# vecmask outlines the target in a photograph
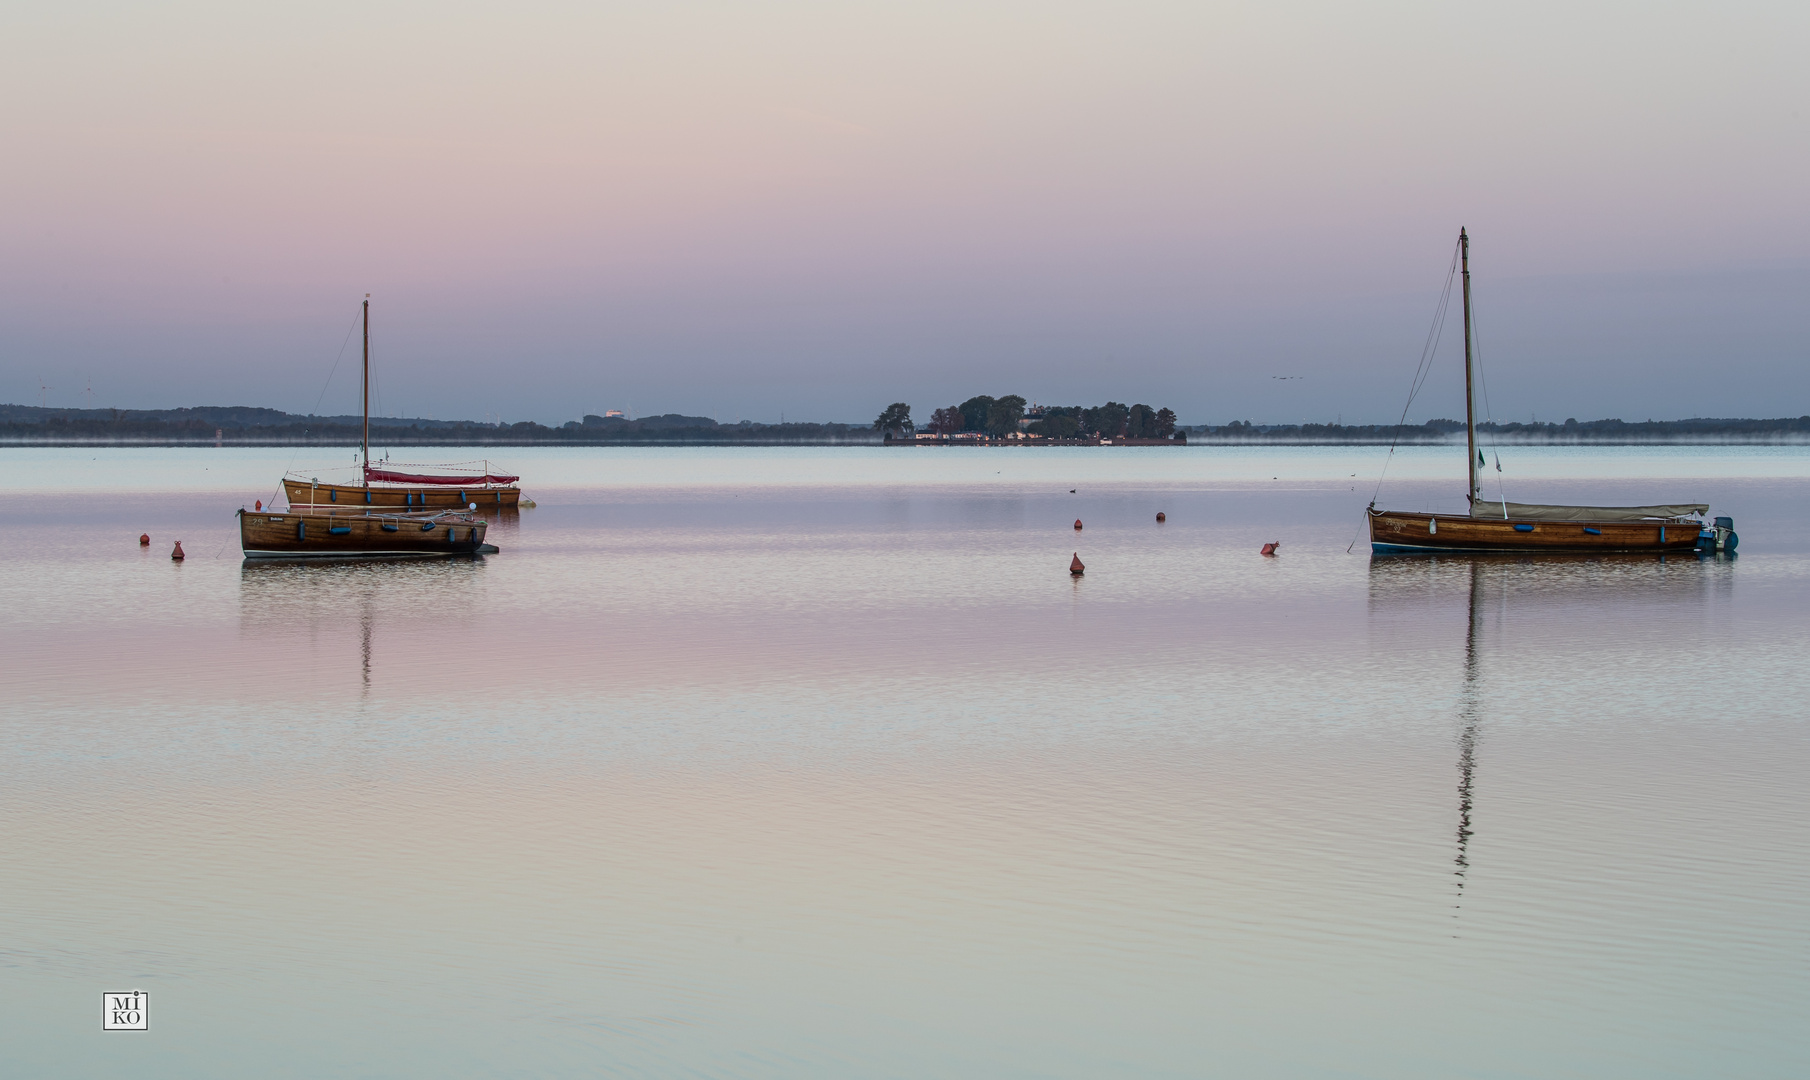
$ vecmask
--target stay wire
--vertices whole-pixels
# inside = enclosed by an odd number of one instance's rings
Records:
[[[340,350],[319,395],[316,404],[310,411],[311,416],[316,415],[342,360],[352,334],[358,328],[360,316],[355,316],[342,343]],[[284,471],[284,476],[288,475],[303,446],[298,445]],[[278,489],[273,493],[272,506],[275,502],[275,496],[282,492],[282,484],[280,479]]]
[[[1451,295],[1460,257],[1460,245],[1455,243],[1447,274],[1411,385],[1410,391],[1393,434],[1391,443],[1369,505],[1374,506],[1405,425],[1406,417],[1414,401],[1430,374],[1432,362],[1443,335],[1443,327],[1449,311]],[[1355,547],[1356,533],[1347,550],[1347,554]]]
[[[1503,472],[1500,460],[1500,447],[1487,385],[1487,378],[1484,366],[1479,323],[1477,317],[1477,305],[1474,294],[1471,306],[1471,325],[1478,377],[1483,389],[1487,419],[1492,426],[1487,434],[1490,440],[1490,448],[1495,460],[1498,477],[1499,501],[1503,507],[1505,519],[1507,516]]]

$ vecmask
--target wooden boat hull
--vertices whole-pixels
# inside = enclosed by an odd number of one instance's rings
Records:
[[[239,510],[242,552],[249,559],[426,557],[488,553],[496,550],[483,543],[487,522],[470,514],[375,514],[320,511],[276,513]]]
[[[475,502],[479,509],[518,508],[521,488],[510,485],[476,485],[463,488],[430,486],[314,484],[285,477],[283,483],[286,497],[291,506],[344,507],[349,511],[372,507],[412,509],[453,508],[463,509]]]
[[[1687,552],[1696,549],[1702,526],[1691,521],[1629,522],[1557,521],[1448,517],[1435,514],[1372,510],[1368,516],[1372,549],[1379,555],[1442,552]]]

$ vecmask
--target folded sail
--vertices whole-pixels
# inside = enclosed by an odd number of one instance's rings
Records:
[[[1490,502],[1480,500],[1473,504],[1471,518],[1485,518],[1548,521],[1615,522],[1661,521],[1705,514],[1709,508],[1707,504],[1680,504],[1622,507],[1596,507]]]
[[[509,484],[519,480],[519,476],[486,474],[476,475],[439,475],[406,473],[371,467],[367,465],[364,469],[364,477],[367,482],[381,482],[426,485],[453,486],[471,486],[487,484]]]

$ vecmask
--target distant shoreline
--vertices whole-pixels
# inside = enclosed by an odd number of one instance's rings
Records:
[[[413,432],[399,439],[396,431],[385,431],[380,441],[375,430],[372,444],[387,449],[418,446],[511,447],[884,447],[920,445],[933,449],[979,448],[984,449],[1090,447],[1120,449],[1128,445],[1068,440],[991,440],[957,443],[886,443],[878,438],[743,438],[486,439],[424,438]],[[213,448],[358,446],[358,436],[303,438],[262,437],[233,433],[216,439],[168,437],[75,438],[0,436],[0,448],[59,447],[129,448],[200,447]],[[1784,433],[1764,436],[1714,436],[1704,435],[1554,438],[1489,436],[1481,446],[1810,446],[1810,436]],[[1388,447],[1392,440],[1371,438],[1223,437],[1193,435],[1185,442],[1131,441],[1130,447],[1169,445],[1179,447],[1323,446]],[[1402,446],[1463,446],[1463,437],[1404,438],[1392,444]]]
[[[0,446],[256,446],[289,447],[358,445],[363,429],[358,416],[303,416],[249,406],[207,406],[166,410],[62,409],[0,404]],[[712,418],[665,414],[637,419],[593,417],[552,428],[528,420],[512,424],[371,417],[371,441],[384,446],[885,446],[890,442],[873,426],[838,423],[719,424]],[[1479,435],[1486,445],[1810,445],[1810,415],[1775,419],[1711,418],[1629,422],[1616,420],[1478,424]],[[1272,424],[1178,425],[1177,436],[1193,446],[1304,445],[1444,445],[1464,442],[1463,422],[1437,418],[1417,425]],[[1023,438],[962,440],[954,445],[1021,446],[1088,444],[1089,440]],[[918,445],[905,428],[901,442]],[[1156,440],[1117,440],[1136,445]]]

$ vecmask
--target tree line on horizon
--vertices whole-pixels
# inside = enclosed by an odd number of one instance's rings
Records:
[[[1028,434],[1054,439],[1089,438],[1173,439],[1176,435],[1176,414],[1167,407],[1155,408],[1141,403],[1130,405],[1109,401],[1099,406],[1040,406],[1036,411],[1041,414],[1025,429]],[[1027,400],[1015,394],[997,398],[980,394],[956,405],[935,409],[924,429],[940,436],[973,431],[997,438],[1016,433],[1026,414]],[[873,429],[890,434],[916,430],[909,404],[901,402],[888,406],[875,420]]]

